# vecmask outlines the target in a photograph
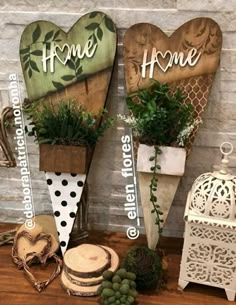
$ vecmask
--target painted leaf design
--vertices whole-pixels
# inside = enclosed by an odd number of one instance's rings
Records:
[[[40,50],[36,50],[32,52],[31,51],[31,55],[38,56],[42,56],[43,52]]]
[[[29,60],[29,56],[30,58],[29,54],[25,54],[27,55],[24,55],[23,60],[24,63]]]
[[[73,61],[70,60],[70,62],[69,60],[67,64],[70,69],[74,70],[75,69],[75,65]]]
[[[60,32],[60,30],[58,30],[54,35],[53,40],[54,40],[59,36]]]
[[[97,16],[97,12],[92,12],[91,14],[90,12],[89,18],[93,18]]]
[[[78,70],[76,74],[77,74],[77,76],[81,74],[83,71],[82,65]]]
[[[52,81],[53,84],[56,89],[61,90],[59,89],[64,89],[64,85],[58,82]]]
[[[30,64],[31,68],[35,71],[40,72],[40,70],[39,70],[37,65],[35,61],[30,60]]]
[[[80,65],[80,58],[78,57],[75,63],[76,67],[78,68]]]
[[[28,69],[29,65],[29,61],[25,63],[24,70],[25,71]]]
[[[99,26],[97,29],[97,36],[100,41],[101,41],[103,36],[103,32],[101,28]]]
[[[97,39],[95,35],[93,35],[93,44],[96,44],[97,43]]]
[[[106,16],[105,17],[105,24],[107,28],[110,32],[115,32],[115,28],[113,23],[111,19]]]
[[[20,54],[23,54],[21,55],[28,53],[30,51],[30,47],[26,47],[28,48],[22,49],[20,50]]]
[[[75,76],[73,75],[65,75],[60,78],[63,79],[65,81],[69,81],[73,79],[74,79]]]
[[[49,31],[45,36],[44,40],[45,42],[51,39],[54,33],[53,29],[52,31]]]
[[[32,70],[30,69],[29,68],[28,73],[29,78],[33,77],[32,76]]]
[[[99,25],[100,24],[93,22],[95,23],[92,23],[85,27],[85,29],[90,30],[95,30]]]
[[[39,38],[41,34],[41,30],[39,24],[37,24],[36,28],[33,33],[32,36],[33,43],[35,43]]]

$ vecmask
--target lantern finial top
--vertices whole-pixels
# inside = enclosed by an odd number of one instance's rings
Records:
[[[233,151],[233,145],[229,142],[223,142],[220,147],[220,150],[223,156],[222,160],[221,161],[221,167],[219,173],[220,171],[220,174],[224,175],[228,174],[228,165],[229,161],[228,157]]]

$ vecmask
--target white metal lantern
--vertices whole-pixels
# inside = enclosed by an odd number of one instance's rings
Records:
[[[180,272],[179,281],[179,285],[183,290],[189,282],[193,282],[225,289],[226,294],[229,301],[234,301],[236,292],[236,196],[236,177],[230,174],[228,168],[228,155],[232,153],[233,147],[231,143],[225,142],[220,147],[221,152],[224,156],[221,162],[221,169],[212,173],[206,173],[199,176],[195,181],[188,195],[185,213],[185,235]],[[230,146],[229,152],[225,152],[226,146]]]

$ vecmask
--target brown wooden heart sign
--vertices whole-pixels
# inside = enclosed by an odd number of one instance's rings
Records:
[[[129,94],[138,90],[139,87],[144,88],[150,84],[150,79],[155,79],[161,82],[169,83],[171,86],[180,88],[186,97],[184,102],[193,104],[196,117],[201,117],[207,103],[213,81],[219,62],[222,44],[222,33],[217,23],[211,19],[207,18],[197,18],[187,22],[180,27],[169,37],[159,28],[153,25],[146,23],[135,24],[127,30],[124,39],[124,55],[125,73],[127,92]]]
[[[179,28],[169,37],[160,29],[153,25],[145,23],[136,24],[127,30],[124,39],[124,55],[125,73],[127,92],[128,95],[136,91],[140,88],[144,89],[150,86],[153,78],[161,83],[167,83],[174,93],[178,87],[185,97],[183,103],[193,104],[194,110],[194,115],[197,122],[200,119],[206,106],[219,61],[222,44],[222,35],[219,26],[212,19],[206,18],[196,18],[184,24]],[[163,153],[165,162],[169,165],[171,170],[161,174],[150,173],[154,167],[150,164],[150,157],[154,155],[155,150],[151,147],[144,145],[145,149],[141,152],[141,144],[138,149],[137,166],[140,194],[143,211],[146,234],[149,248],[155,249],[160,237],[160,222],[162,221],[162,228],[166,220],[180,180],[180,176],[183,174],[186,157],[184,148],[176,148],[175,155],[182,155],[183,157],[174,162],[172,155],[169,159],[164,151],[167,147],[161,148]],[[185,147],[189,153],[198,127],[195,127]],[[181,175],[179,170],[173,174],[171,171],[176,165],[180,165],[183,162],[183,169]],[[151,186],[154,180],[154,175],[158,177],[158,182],[150,195]],[[145,157],[147,161],[140,166],[140,156]],[[158,165],[162,162],[158,158]],[[163,171],[163,164],[160,169]],[[171,146],[167,149],[173,149]],[[161,221],[159,217],[161,212]],[[152,211],[156,212],[157,216]]]

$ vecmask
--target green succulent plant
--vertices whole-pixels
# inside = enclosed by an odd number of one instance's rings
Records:
[[[108,270],[103,273],[103,280],[99,289],[97,293],[101,296],[100,303],[106,305],[118,305],[116,304],[125,305],[129,305],[133,304],[138,294],[136,290],[136,281],[135,283],[136,275],[131,272],[127,272],[125,268],[121,268],[114,272]]]

